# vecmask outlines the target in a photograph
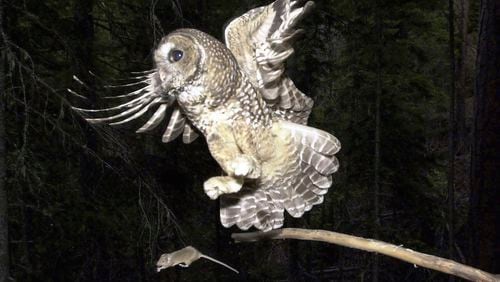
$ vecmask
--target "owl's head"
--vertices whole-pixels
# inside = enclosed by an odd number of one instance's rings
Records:
[[[195,29],[178,29],[163,38],[154,53],[156,68],[138,77],[139,81],[117,87],[125,87],[145,84],[145,87],[126,94],[106,98],[126,98],[128,100],[116,106],[100,109],[86,109],[73,107],[73,109],[85,115],[87,121],[91,123],[106,123],[110,125],[120,125],[136,120],[156,108],[155,112],[150,119],[136,132],[145,132],[153,129],[160,124],[168,108],[176,101],[184,109],[183,113],[192,118],[198,116],[203,110],[219,106],[230,97],[234,92],[240,75],[236,61],[231,52],[220,42],[209,35]],[[165,140],[171,140],[177,136],[178,131],[167,130]],[[173,120],[179,122],[181,130],[184,124],[184,116]],[[179,129],[173,125],[173,129]]]
[[[196,39],[191,35],[193,32],[186,30],[180,30],[170,34],[162,39],[154,54],[154,59],[161,82],[162,86],[166,92],[175,89],[179,89],[198,79],[202,68],[203,54],[203,48],[198,44]]]
[[[232,89],[238,76],[237,65],[236,61],[230,51],[221,42],[209,35],[200,31],[192,29],[179,29],[164,37],[155,51],[154,56],[156,67],[161,83],[164,92],[175,94],[180,105],[189,106],[200,104],[211,106],[217,106],[231,95]]]

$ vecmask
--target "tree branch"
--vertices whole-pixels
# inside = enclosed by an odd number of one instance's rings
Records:
[[[269,239],[294,239],[325,242],[351,248],[382,254],[426,268],[449,274],[473,281],[500,281],[498,277],[494,275],[472,267],[447,259],[418,252],[405,248],[377,240],[363,238],[340,233],[322,230],[313,230],[289,228],[285,228],[265,232],[233,233],[232,238],[237,242],[250,242]]]

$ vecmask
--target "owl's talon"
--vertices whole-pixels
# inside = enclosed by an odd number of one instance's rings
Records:
[[[221,193],[220,194],[220,189],[216,186],[211,186],[213,187],[207,186],[205,183],[204,188],[205,192],[208,197],[213,200],[215,200],[219,197]]]
[[[213,177],[204,182],[204,190],[208,197],[213,200],[217,199],[222,194],[234,193],[238,192],[241,188],[243,184],[242,179],[235,178],[226,176],[220,177]]]
[[[251,179],[255,179],[259,177],[260,177],[261,172],[255,161],[250,157],[246,156],[241,156],[232,161],[231,168],[233,169],[235,177],[245,177]]]
[[[235,176],[240,177],[244,177],[248,175],[249,175],[253,168],[246,163],[245,163],[241,165],[236,165],[234,169],[234,172]]]

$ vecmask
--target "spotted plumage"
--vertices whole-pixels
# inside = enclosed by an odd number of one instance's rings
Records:
[[[182,135],[183,143],[192,143],[200,134],[205,137],[211,154],[227,175],[212,177],[204,183],[204,190],[211,199],[220,199],[220,215],[222,226],[229,227],[234,225],[244,230],[254,227],[263,230],[275,229],[283,225],[285,209],[293,217],[300,217],[315,205],[320,204],[332,183],[332,175],[338,168],[338,161],[334,155],[340,150],[340,143],[335,137],[326,132],[305,125],[312,108],[312,100],[299,90],[285,73],[285,61],[294,51],[292,45],[300,30],[296,30],[296,24],[312,6],[312,2],[278,0],[270,5],[253,9],[231,22],[225,29],[225,45],[209,35],[195,29],[179,29],[163,38],[154,53],[155,68],[138,79],[145,83],[145,87],[122,96],[131,100],[118,106],[100,110],[75,109],[86,114],[111,113],[105,118],[86,118],[90,122],[117,125],[134,120],[148,112],[152,112],[151,118],[136,132],[147,132],[162,124],[168,107],[175,107],[161,140],[169,142]]]

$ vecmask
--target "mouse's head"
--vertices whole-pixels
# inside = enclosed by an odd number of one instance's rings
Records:
[[[174,266],[174,265],[171,254],[162,254],[160,258],[157,263],[157,272],[159,272],[164,269]]]

